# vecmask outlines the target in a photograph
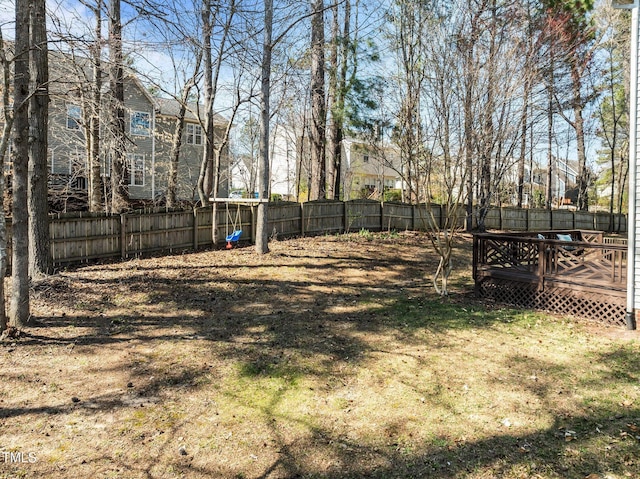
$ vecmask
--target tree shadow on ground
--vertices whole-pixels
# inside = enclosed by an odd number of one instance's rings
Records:
[[[127,381],[133,384],[110,392],[81,391],[78,402],[58,402],[20,407],[0,407],[0,420],[76,413],[83,416],[135,407],[165,408],[167,398],[215,387],[229,376],[220,365],[233,367],[234,374],[251,385],[277,379],[280,387],[264,390],[265,401],[252,407],[257,421],[264,425],[276,452],[244,474],[235,467],[200,461],[190,453],[169,461],[173,470],[187,477],[321,477],[325,478],[394,477],[461,477],[476,473],[489,477],[554,477],[583,478],[589,474],[639,472],[640,468],[631,458],[629,464],[612,462],[607,454],[595,455],[587,445],[599,440],[616,449],[615,458],[634,457],[638,442],[632,434],[620,440],[620,431],[638,418],[638,409],[615,406],[555,418],[549,427],[529,433],[504,433],[465,442],[444,436],[425,442],[404,441],[385,431],[404,427],[387,419],[387,428],[368,440],[355,440],[339,429],[302,420],[282,412],[285,397],[297,381],[311,379],[345,388],[355,370],[384,347],[364,338],[363,334],[384,335],[398,344],[445,350],[454,332],[490,330],[520,314],[511,310],[493,309],[467,300],[468,288],[451,298],[439,298],[425,284],[424,263],[403,258],[371,258],[377,251],[375,245],[346,259],[337,255],[324,265],[314,261],[331,254],[329,245],[326,252],[290,256],[294,262],[287,264],[288,252],[266,260],[247,274],[244,264],[198,266],[183,264],[167,268],[139,263],[113,277],[72,274],[51,279],[40,291],[40,301],[54,302],[61,312],[38,318],[40,323],[19,340],[19,347],[72,346],[83,355],[103,355],[134,344],[136,348],[123,362],[82,369],[87,376],[126,372]],[[164,433],[153,458],[135,464],[112,453],[87,459],[87,464],[108,460],[143,477],[159,477],[154,461],[172,448],[181,428],[216,412],[210,403],[187,408],[183,418],[154,427],[142,423],[143,435]],[[593,360],[611,366],[597,371],[590,380],[596,385],[611,380],[637,383],[640,364],[634,348],[608,350]],[[186,365],[156,351],[162,342],[171,342],[179,352],[181,345],[197,345],[203,363]],[[513,355],[507,359],[519,377],[525,377],[530,369],[552,370],[556,365]],[[552,385],[542,380],[533,383],[524,380],[514,386],[529,391],[544,402],[551,394]],[[273,267],[299,268],[305,274],[288,279],[278,277]],[[280,424],[284,421],[295,423],[307,433],[292,439]],[[569,427],[576,431],[570,443],[566,441],[565,430]],[[226,396],[239,404],[244,398],[229,391]],[[409,352],[388,350],[389,355],[410,357]],[[406,380],[411,389],[420,390],[420,384]],[[10,377],[10,381],[24,381],[30,378]]]

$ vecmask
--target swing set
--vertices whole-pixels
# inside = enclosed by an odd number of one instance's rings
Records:
[[[213,198],[213,197],[208,200],[215,204],[224,203],[226,208],[225,232],[226,242],[226,249],[231,249],[238,244],[239,241],[243,232],[243,228],[241,214],[241,205],[251,205],[263,203],[268,203],[269,199],[245,198],[236,200],[229,198]],[[234,217],[232,210],[230,209],[230,205],[236,204],[237,208]],[[213,237],[215,243],[215,233],[216,221],[214,216],[213,221],[214,232]]]
[[[228,202],[226,202],[226,229],[225,231],[227,244],[225,249],[232,249],[238,242],[242,234],[242,225],[241,216],[240,203],[237,204],[237,209],[235,219],[231,216]],[[229,222],[231,221],[233,229],[233,233],[229,234]]]

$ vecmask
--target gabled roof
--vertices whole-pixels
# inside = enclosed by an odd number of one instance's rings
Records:
[[[180,108],[180,103],[178,100],[165,98],[155,97],[154,100],[158,111],[156,112],[160,115],[176,118],[178,115]],[[204,121],[205,113],[203,105],[192,102],[188,102],[185,116],[185,120],[192,122]],[[227,119],[218,113],[214,113],[214,123],[220,125],[227,125],[228,121]]]
[[[85,87],[91,80],[93,64],[91,59],[82,55],[58,50],[49,50],[50,59],[54,59],[50,68],[51,84],[55,87],[50,90],[51,95],[68,95],[69,91]],[[153,96],[134,71],[125,66],[125,75],[124,80],[134,85],[142,93],[159,115],[176,118],[180,108],[180,102],[172,98],[164,98]],[[185,119],[190,122],[197,122],[205,118],[203,105],[199,105],[195,102],[188,102]],[[214,112],[214,124],[227,126],[228,120],[223,116]],[[108,90],[108,74],[104,70],[102,89],[104,93]]]

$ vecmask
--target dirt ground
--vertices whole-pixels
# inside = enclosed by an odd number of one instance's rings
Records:
[[[78,267],[57,273],[35,287],[31,309],[38,323],[17,339],[0,343],[0,478],[29,477],[75,478],[270,477],[495,477],[496,467],[507,468],[500,445],[471,446],[502,433],[507,415],[516,428],[518,411],[508,398],[497,403],[485,397],[476,399],[480,411],[489,403],[500,423],[473,412],[457,417],[452,410],[463,406],[447,406],[448,390],[465,391],[484,380],[461,379],[458,370],[482,350],[475,327],[458,333],[457,319],[447,317],[417,334],[416,311],[437,317],[439,305],[430,277],[438,261],[425,236],[413,233],[326,236],[270,242],[271,253],[257,256],[252,247],[182,254]],[[463,236],[457,244],[449,302],[471,303],[471,239]],[[555,419],[567,405],[554,401],[532,400],[532,416],[551,410]],[[524,451],[535,442],[537,424],[524,425],[518,432]],[[534,475],[530,463],[526,472],[504,473],[504,477],[562,477],[562,472]],[[515,354],[500,336],[502,345],[478,358],[488,369],[499,348]],[[469,443],[465,460],[456,465],[446,454]],[[431,356],[446,346],[455,346],[451,357]],[[458,417],[468,417],[479,424],[475,430]],[[550,415],[544,427],[554,432],[554,420]],[[536,339],[536,349],[548,339]]]

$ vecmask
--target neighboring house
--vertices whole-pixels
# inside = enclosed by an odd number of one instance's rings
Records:
[[[559,207],[575,207],[577,200],[577,165],[575,161],[568,161],[564,159],[553,157],[551,183],[552,199],[552,203]],[[532,191],[541,191],[543,196],[546,196],[548,169],[547,164],[533,169],[531,187]]]
[[[281,125],[275,125],[271,130],[269,148],[270,194],[284,200],[293,201],[297,200],[297,179],[296,175],[297,169],[297,138],[294,132]],[[232,162],[231,171],[232,182],[230,192],[237,197],[242,195],[249,196],[256,195],[258,191],[258,178],[259,146],[257,142],[257,138],[247,131],[245,141],[246,145],[243,152],[236,155],[236,159]]]
[[[271,195],[278,195],[281,199],[288,200],[295,200],[297,195],[296,182],[297,163],[297,142],[295,133],[288,129],[280,125],[276,125],[273,130],[270,147],[271,147],[270,158],[270,172],[271,180],[270,191]]]
[[[91,76],[87,59],[72,59],[66,54],[52,53],[53,59],[50,76],[49,145],[50,185],[55,194],[86,201],[89,176],[85,136],[90,114],[87,100]],[[167,189],[167,177],[174,130],[179,107],[177,100],[153,97],[133,73],[128,73],[124,80],[126,152],[125,179],[131,200],[146,202],[162,202]],[[204,150],[204,135],[199,117],[204,118],[194,104],[190,104],[186,114],[180,157],[178,165],[178,199],[189,201],[197,199],[197,182]],[[103,101],[100,114],[102,173],[103,178],[110,177],[109,142],[106,97],[103,91]],[[228,122],[218,114],[214,121],[216,132],[221,135]],[[221,178],[220,195],[226,195],[228,190],[228,178]],[[227,161],[228,155],[224,151],[223,162]],[[224,164],[220,170],[228,171]],[[109,182],[104,180],[106,189]]]
[[[343,198],[348,199],[367,197],[374,199],[382,199],[385,190],[402,188],[399,156],[396,151],[390,148],[375,149],[366,143],[352,138],[345,138],[342,145],[343,158],[342,165],[342,184]]]

